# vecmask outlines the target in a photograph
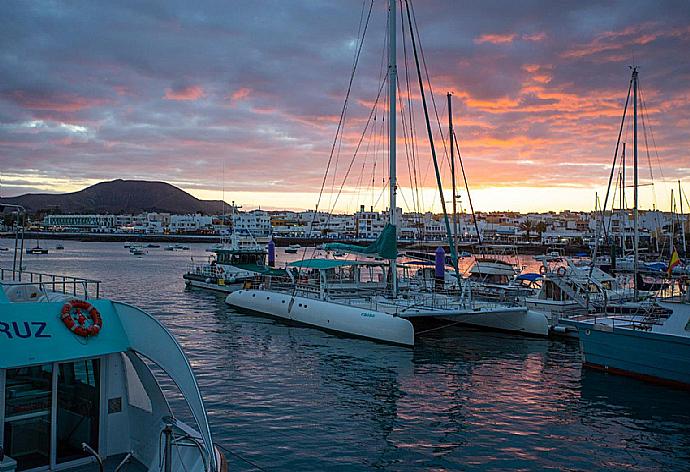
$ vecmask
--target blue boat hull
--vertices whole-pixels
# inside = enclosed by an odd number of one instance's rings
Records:
[[[643,379],[690,388],[690,338],[656,333],[574,322],[577,327],[583,355],[583,362],[586,366]]]

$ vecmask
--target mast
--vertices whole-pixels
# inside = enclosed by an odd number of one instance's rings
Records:
[[[389,223],[395,227],[397,240],[397,219],[396,196],[397,190],[396,167],[396,128],[397,120],[396,113],[397,73],[396,28],[397,24],[396,5],[396,0],[389,0],[388,23],[389,27],[388,38],[389,49],[388,54],[389,108],[389,185],[390,196]],[[397,270],[397,263],[396,259],[392,259],[390,263],[392,296],[396,298],[398,289]]]
[[[638,273],[639,245],[638,198],[638,139],[637,108],[638,82],[638,71],[636,65],[632,70],[633,92],[634,99],[633,104],[634,115],[633,124],[634,135],[633,146],[634,198],[634,207],[633,211],[634,227],[634,289],[634,299],[637,300],[639,295],[639,290],[637,277]]]
[[[671,201],[670,206],[671,210],[671,214],[670,225],[671,223],[670,232],[670,241],[669,254],[671,258],[674,251],[674,246],[675,226],[674,222],[675,206],[674,194],[674,190],[672,187],[671,192]]]
[[[458,253],[458,226],[457,203],[456,174],[455,175],[454,133],[452,117],[452,95],[449,91],[447,94],[448,106],[449,141],[452,182],[452,196],[453,228],[453,242],[456,254]]]
[[[622,252],[622,256],[625,256],[626,248],[626,239],[627,221],[628,215],[626,207],[626,200],[625,196],[626,180],[625,174],[626,170],[626,144],[627,143],[623,142],[622,157],[622,165],[621,188],[621,195],[622,237],[622,242],[621,246]]]
[[[678,186],[679,192],[678,196],[680,203],[680,213],[679,218],[681,230],[684,257],[687,257],[687,250],[685,230],[685,223],[683,207],[683,191],[681,186],[681,182],[682,181],[678,180]]]

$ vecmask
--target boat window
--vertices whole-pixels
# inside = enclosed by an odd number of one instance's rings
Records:
[[[61,463],[88,456],[82,449],[83,442],[96,450],[98,449],[98,439],[100,396],[100,367],[98,358],[61,364],[58,365],[56,435],[56,462]]]
[[[17,470],[24,470],[37,467],[48,466],[50,462],[50,441],[51,419],[52,389],[52,363],[38,366],[9,369],[6,372],[4,440],[3,445],[5,453],[17,461]]]

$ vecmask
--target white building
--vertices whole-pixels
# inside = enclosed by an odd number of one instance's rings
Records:
[[[211,230],[213,226],[213,220],[211,216],[206,216],[198,214],[191,215],[170,215],[170,222],[169,226],[170,232],[176,233],[183,232],[195,232],[203,230]]]

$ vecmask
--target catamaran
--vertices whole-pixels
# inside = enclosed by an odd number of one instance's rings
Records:
[[[414,327],[411,321],[437,319],[451,324],[464,323],[539,335],[548,334],[548,325],[545,315],[518,306],[478,305],[472,301],[468,286],[463,284],[462,294],[425,293],[412,291],[400,282],[398,271],[397,224],[396,132],[397,72],[396,39],[396,0],[389,0],[388,15],[388,100],[389,210],[388,221],[378,238],[368,247],[339,243],[324,244],[324,249],[377,257],[387,260],[386,269],[375,280],[364,280],[360,278],[362,262],[313,258],[296,262],[292,266],[297,272],[288,271],[292,280],[291,286],[283,287],[272,285],[270,279],[260,282],[263,287],[237,290],[227,296],[226,303],[234,307],[339,333],[390,343],[410,346],[414,344]],[[418,77],[425,111],[426,105],[419,65],[417,60]],[[440,180],[432,139],[430,139],[437,176]],[[344,277],[342,272],[346,269],[351,275]],[[303,271],[307,271],[309,276],[304,279]],[[408,8],[408,22],[412,22]],[[432,132],[427,119],[427,130]],[[411,43],[416,48],[414,36]],[[310,278],[316,283],[308,284]],[[457,271],[457,257],[454,256]]]

